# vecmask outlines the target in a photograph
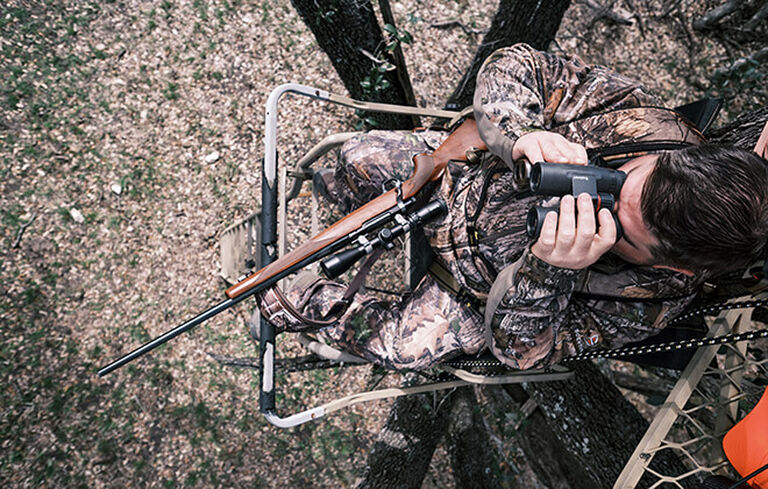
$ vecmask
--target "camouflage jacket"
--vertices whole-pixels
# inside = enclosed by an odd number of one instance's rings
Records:
[[[600,345],[610,349],[651,336],[664,327],[666,320],[691,302],[702,280],[671,271],[633,265],[608,254],[586,270],[559,269],[540,260],[529,252],[531,242],[525,232],[526,211],[541,198],[528,196],[514,183],[511,167],[511,151],[516,139],[529,130],[553,130],[591,150],[652,141],[698,144],[704,140],[698,132],[639,83],[600,66],[585,65],[578,57],[561,57],[520,44],[495,52],[486,60],[478,76],[473,108],[480,132],[490,150],[490,155],[455,179],[447,174],[439,191],[452,209],[446,218],[426,229],[432,246],[460,284],[485,301],[493,288],[485,316],[487,345],[498,358],[516,368],[539,367],[557,362],[562,356]]]

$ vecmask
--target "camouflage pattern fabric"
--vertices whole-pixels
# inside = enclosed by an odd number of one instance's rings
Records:
[[[408,299],[395,304],[358,293],[349,308],[336,324],[319,330],[318,335],[330,344],[336,345],[345,351],[391,369],[425,369],[462,353],[473,354],[479,352],[484,346],[482,316],[476,311],[462,306],[430,277],[426,276]],[[330,309],[342,296],[347,287],[318,277],[310,287],[295,287],[286,292],[286,297],[295,304],[302,304],[302,313],[311,319],[323,319]]]
[[[414,166],[412,159],[414,155],[435,150],[447,136],[449,132],[438,130],[400,131],[387,131],[376,130],[353,137],[342,146],[339,159],[334,176],[338,193],[338,203],[344,212],[349,212],[363,205],[381,194],[383,184],[393,178],[402,181],[407,180],[413,173]]]
[[[588,66],[575,57],[560,57],[519,45],[498,51],[488,58],[478,76],[474,107],[479,130],[490,150],[478,165],[454,165],[444,177],[435,196],[447,202],[450,212],[438,222],[430,224],[424,231],[437,255],[461,285],[484,301],[501,270],[519,266],[497,307],[486,311],[485,324],[479,314],[461,305],[428,278],[411,294],[396,305],[359,297],[337,326],[324,332],[329,339],[351,352],[385,366],[421,368],[460,352],[473,353],[485,345],[506,364],[521,369],[547,366],[563,356],[599,346],[613,348],[649,337],[664,327],[666,320],[691,302],[702,279],[689,277],[675,272],[631,265],[608,254],[586,270],[567,270],[544,263],[529,252],[530,242],[525,232],[525,214],[538,200],[516,186],[511,169],[511,149],[516,139],[529,130],[553,130],[591,150],[641,142],[681,142],[698,145],[704,138],[640,84],[600,66]],[[411,157],[416,153],[437,147],[446,135],[439,131],[401,132],[373,131],[350,140],[342,147],[336,178],[345,210],[356,207],[379,195],[382,183],[390,178],[407,179],[412,171]],[[330,292],[307,300],[305,311],[321,312],[331,298]],[[458,317],[461,333],[457,336],[450,325]],[[320,289],[335,290],[331,284]]]

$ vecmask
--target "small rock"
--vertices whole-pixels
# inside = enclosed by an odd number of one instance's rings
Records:
[[[214,163],[220,159],[220,155],[218,151],[214,151],[205,156],[204,161],[209,164],[210,164]]]
[[[116,195],[120,195],[122,190],[122,188],[120,184],[119,183],[116,183],[112,184],[110,188],[111,188],[112,192],[116,194]]]
[[[70,210],[70,214],[72,218],[76,223],[80,224],[84,223],[85,219],[81,212],[75,208],[71,208]]]

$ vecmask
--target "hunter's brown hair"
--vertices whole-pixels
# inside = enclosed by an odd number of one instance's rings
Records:
[[[644,186],[641,199],[641,210],[644,221],[660,243],[651,250],[660,264],[715,274],[743,269],[756,260],[765,259],[768,251],[768,162],[754,153],[730,147],[705,144],[663,153],[659,157]]]

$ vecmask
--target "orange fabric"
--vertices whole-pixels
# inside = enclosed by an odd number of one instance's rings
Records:
[[[743,478],[768,463],[768,387],[764,393],[755,408],[731,429],[725,436],[723,440],[723,449],[731,464]],[[768,489],[768,471],[764,471],[747,482],[756,489]]]

